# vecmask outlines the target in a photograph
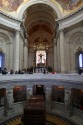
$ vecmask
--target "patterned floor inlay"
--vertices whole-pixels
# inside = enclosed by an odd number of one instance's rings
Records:
[[[46,114],[46,122],[47,120],[46,125],[76,125],[74,124],[68,120],[57,115],[51,114]],[[21,120],[22,115],[20,116],[18,116],[7,121],[0,125],[23,125],[23,124]]]

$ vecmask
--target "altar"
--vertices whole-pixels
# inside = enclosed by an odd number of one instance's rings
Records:
[[[40,68],[45,67],[45,63],[39,63],[38,62],[37,67],[42,67]]]
[[[38,59],[37,62],[36,66],[39,67],[43,68],[44,67],[46,66],[46,58],[44,53],[42,52],[44,51],[40,51],[40,52],[37,56]]]

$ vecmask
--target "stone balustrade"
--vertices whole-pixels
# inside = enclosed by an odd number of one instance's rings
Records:
[[[41,73],[37,74],[34,73],[32,76],[32,74],[16,75],[4,75],[6,76],[0,75],[0,88],[5,88],[7,92],[7,93],[11,94],[11,98],[12,98],[12,94],[14,86],[20,85],[25,85],[27,90],[27,99],[31,96],[33,88],[33,85],[41,84],[45,86],[45,92],[46,104],[46,108],[47,112],[56,113],[54,114],[59,114],[59,115],[64,117],[72,121],[76,124],[78,125],[82,125],[83,123],[83,111],[79,109],[69,106],[67,110],[67,108],[66,105],[68,100],[65,100],[64,98],[64,103],[53,101],[51,101],[51,88],[53,85],[60,86],[64,86],[64,90],[66,90],[64,94],[67,94],[68,90],[70,92],[71,89],[74,88],[80,89],[83,90],[83,82],[82,84],[83,79],[83,75],[79,76],[78,74],[50,74],[45,74]],[[1,123],[11,118],[21,114],[23,113],[23,109],[25,104],[25,102],[16,102],[18,103],[13,103],[13,104],[12,108],[11,105],[8,110],[6,115],[4,117],[4,109],[2,106],[0,109],[0,123]],[[66,104],[65,102],[66,101]],[[81,122],[78,122],[79,121]]]

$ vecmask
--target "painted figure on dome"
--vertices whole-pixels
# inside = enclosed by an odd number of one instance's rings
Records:
[[[74,9],[74,8],[79,6],[82,2],[82,0],[55,0],[60,3],[64,10],[70,10]]]
[[[24,0],[0,0],[0,7],[7,11],[16,11],[17,9]]]
[[[4,10],[12,12],[12,11],[16,11],[21,4],[22,3],[28,0],[0,0],[0,8],[4,9]],[[83,1],[83,0],[56,0],[62,7],[64,10],[71,10],[76,7],[78,7]]]

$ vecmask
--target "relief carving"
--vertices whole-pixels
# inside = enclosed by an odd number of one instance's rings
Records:
[[[0,48],[2,48],[3,50],[4,46],[4,41],[5,41],[3,37],[0,37]]]
[[[76,33],[73,35],[72,36],[70,40],[70,43],[75,46],[79,46],[83,45],[83,33]]]

